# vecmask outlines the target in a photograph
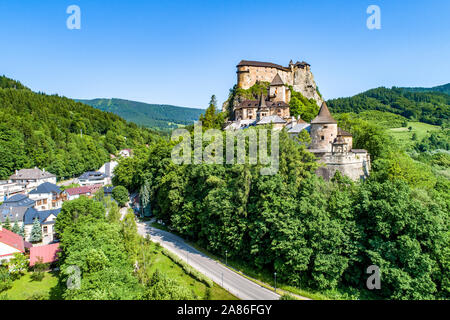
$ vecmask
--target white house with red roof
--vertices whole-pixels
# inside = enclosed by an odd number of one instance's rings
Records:
[[[104,186],[101,184],[97,184],[95,185],[83,186],[81,187],[66,189],[63,193],[67,196],[67,200],[73,200],[77,199],[81,196],[85,196],[89,197],[93,196],[95,192],[96,192],[101,188]]]
[[[0,262],[4,260],[8,261],[17,253],[25,253],[25,244],[23,238],[19,235],[12,232],[0,226]]]

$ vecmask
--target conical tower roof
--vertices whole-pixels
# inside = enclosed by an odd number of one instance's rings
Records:
[[[261,94],[260,98],[259,109],[263,109],[267,108],[267,107],[264,94]]]
[[[320,108],[318,116],[311,121],[311,124],[336,124],[337,122],[332,116],[325,102],[323,102],[321,108]]]
[[[284,83],[281,78],[279,74],[277,72],[277,74],[272,81],[270,85],[273,86],[277,86],[284,85]]]

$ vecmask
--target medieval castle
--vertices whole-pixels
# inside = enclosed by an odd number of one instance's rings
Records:
[[[326,104],[319,94],[309,64],[305,62],[289,63],[288,68],[272,63],[242,60],[237,66],[237,87],[244,89],[248,89],[258,82],[270,82],[267,94],[262,94],[258,100],[238,100],[232,111],[231,120],[227,125],[225,130],[245,129],[251,126],[271,124],[275,130],[285,128],[292,138],[299,135],[305,129],[311,137],[311,142],[308,146],[308,150],[316,155],[318,161],[325,164],[315,172],[327,180],[331,179],[338,171],[354,180],[364,179],[369,176],[370,166],[370,156],[366,150],[360,149],[353,149],[353,140],[352,135],[337,126],[337,122],[332,116]],[[291,95],[290,88],[303,94],[306,98],[315,100],[321,107],[317,116],[309,124],[299,118],[291,117],[289,106]]]

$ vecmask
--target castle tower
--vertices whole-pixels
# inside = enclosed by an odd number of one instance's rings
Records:
[[[273,101],[277,102],[280,101],[288,103],[290,99],[289,89],[285,87],[285,85],[278,72],[272,81],[269,88],[269,98]]]
[[[337,126],[337,122],[332,116],[325,102],[323,102],[319,112],[318,116],[311,121],[310,131],[311,139],[310,149],[322,150],[328,152],[332,152],[332,144],[337,136],[338,129]]]

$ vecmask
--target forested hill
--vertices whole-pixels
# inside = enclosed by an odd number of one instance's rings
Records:
[[[444,123],[448,123],[450,116],[450,95],[439,92],[412,92],[408,89],[398,88],[394,87],[390,89],[382,87],[372,89],[352,97],[333,99],[327,102],[333,113],[340,113],[353,112],[358,113],[369,110],[377,110],[401,115],[411,120],[423,122],[436,125],[440,125]]]
[[[116,153],[119,149],[127,147],[133,148],[150,142],[158,136],[149,130],[140,128],[135,124],[128,123],[116,115],[98,110],[90,106],[62,97],[33,92],[19,83],[5,77],[0,77],[0,179],[5,179],[17,169],[37,166],[41,168],[45,168],[59,177],[71,177],[89,170],[97,169],[110,158],[110,153]]]
[[[410,87],[400,88],[406,91],[413,92],[437,92],[444,93],[448,95],[450,95],[450,83],[444,85],[432,87],[431,88],[417,87]]]
[[[88,104],[98,109],[111,112],[118,115],[127,120],[149,128],[166,129],[177,128],[179,124],[184,125],[192,124],[195,121],[199,119],[199,117],[205,110],[168,105],[150,104],[139,102],[120,99],[96,99],[92,100],[76,100]]]

